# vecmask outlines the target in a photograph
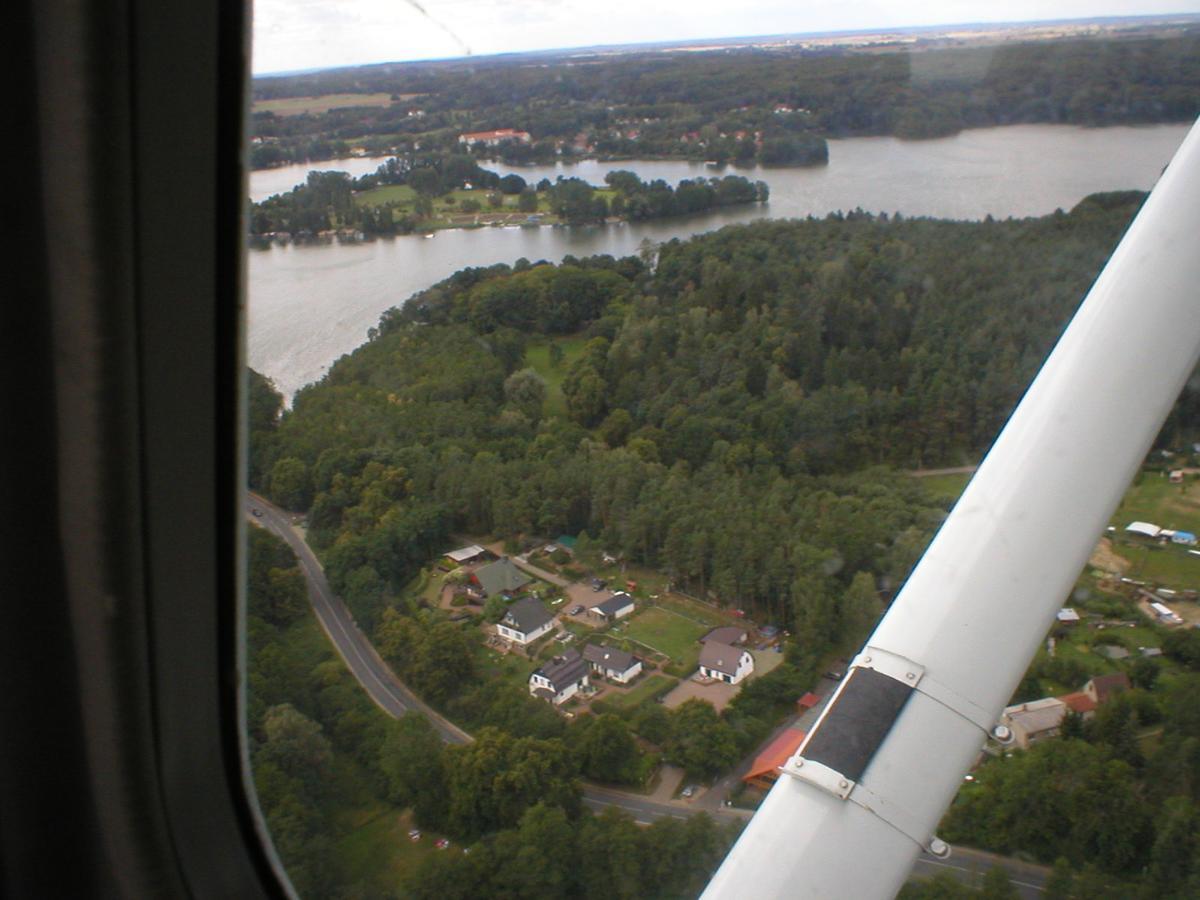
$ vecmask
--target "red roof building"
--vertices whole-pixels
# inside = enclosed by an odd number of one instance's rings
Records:
[[[1071,694],[1063,695],[1058,698],[1073,712],[1088,718],[1094,713],[1097,704],[1086,692],[1076,692]]]
[[[742,779],[746,784],[766,790],[770,788],[778,778],[780,769],[799,748],[806,736],[805,732],[795,728],[787,728],[768,744],[756,758],[750,769]]]

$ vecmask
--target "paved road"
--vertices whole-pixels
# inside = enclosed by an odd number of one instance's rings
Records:
[[[246,501],[246,512],[250,521],[270,531],[287,542],[297,557],[307,582],[310,601],[321,625],[350,670],[378,706],[394,718],[413,710],[419,711],[426,716],[444,741],[458,744],[470,742],[471,736],[431,709],[402,684],[355,623],[347,607],[332,591],[324,575],[322,567],[303,538],[291,524],[289,514],[254,494],[248,494]]]
[[[254,494],[247,494],[245,509],[249,521],[268,530],[287,542],[297,557],[307,582],[310,601],[320,623],[349,669],[375,703],[388,714],[396,718],[415,710],[425,715],[444,741],[455,744],[470,743],[471,736],[422,702],[396,676],[357,626],[345,604],[332,592],[319,562],[298,530],[292,526],[290,514]],[[956,847],[952,856],[944,861],[922,856],[914,864],[913,875],[926,878],[946,869],[955,871],[966,881],[973,872],[981,874],[997,863],[1007,869],[1014,884],[1023,898],[1035,898],[1040,895],[1049,870],[974,850]],[[681,801],[666,803],[652,800],[637,794],[585,784],[583,791],[584,804],[594,809],[617,807],[632,815],[635,820],[646,824],[663,817],[683,819],[697,812],[704,811],[720,820],[748,820],[752,814],[748,811],[726,807],[703,810]]]

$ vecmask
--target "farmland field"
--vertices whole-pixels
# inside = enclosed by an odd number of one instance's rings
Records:
[[[307,114],[320,114],[333,109],[354,107],[387,106],[391,104],[391,94],[385,93],[361,94],[357,93],[331,94],[318,97],[295,97],[260,100],[254,101],[252,108],[253,113],[271,112],[278,116],[291,116]],[[404,95],[411,98],[421,95]]]

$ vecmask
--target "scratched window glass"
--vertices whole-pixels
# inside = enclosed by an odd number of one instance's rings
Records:
[[[255,788],[276,851],[301,897],[696,897],[732,897],[765,833],[753,825],[813,790],[868,817],[844,842],[856,896],[1130,895],[1197,882],[1200,821],[1193,771],[1199,671],[1200,381],[1191,377],[1106,526],[1078,525],[1092,550],[1048,632],[1009,654],[1013,677],[997,672],[1004,712],[926,660],[898,657],[911,678],[862,652],[1177,150],[1200,110],[1200,22],[1194,2],[1148,17],[1132,2],[833,4],[440,0],[255,3],[249,142],[248,326],[249,396],[247,707]],[[916,782],[894,792],[872,766],[908,713],[933,698],[976,730],[980,751],[946,789]],[[783,848],[753,874],[765,897],[808,883],[815,897],[839,894],[831,875],[797,870]],[[1174,396],[1166,359],[1129,380]]]

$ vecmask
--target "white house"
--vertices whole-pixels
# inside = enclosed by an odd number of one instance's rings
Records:
[[[588,685],[588,665],[577,651],[569,650],[561,656],[557,656],[534,671],[529,680],[529,688],[531,695],[559,705]]]
[[[643,666],[642,660],[630,653],[619,649],[588,644],[584,649],[583,657],[590,665],[593,673],[625,685],[641,673]]]
[[[632,597],[624,592],[617,592],[610,598],[590,609],[590,613],[605,621],[612,622],[631,614],[635,608],[635,603]]]
[[[469,145],[482,142],[488,146],[496,146],[506,141],[514,141],[525,144],[531,143],[532,138],[529,132],[507,128],[488,131],[467,133],[460,134],[458,138],[458,144]]]
[[[531,643],[550,631],[553,627],[554,617],[538,599],[527,597],[514,603],[507,611],[496,627],[499,635],[522,645]]]
[[[711,639],[703,645],[699,660],[699,672],[702,677],[723,681],[730,684],[737,684],[754,671],[754,659],[748,651],[730,646]]]
[[[1158,538],[1162,529],[1154,524],[1140,521],[1134,521],[1125,527],[1126,532],[1140,535],[1149,538]]]

